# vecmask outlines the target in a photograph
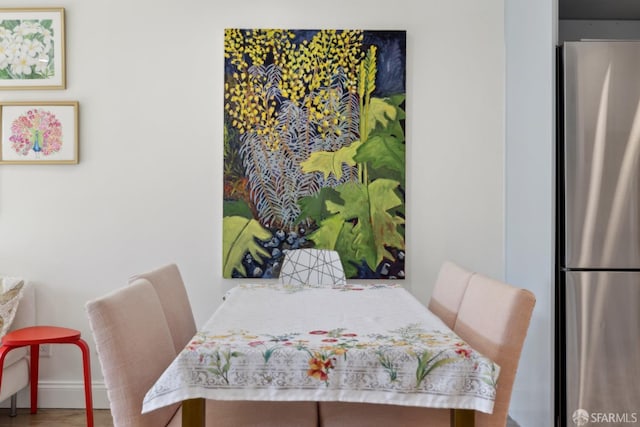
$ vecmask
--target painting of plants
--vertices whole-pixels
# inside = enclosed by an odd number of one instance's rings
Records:
[[[51,19],[37,20],[9,20],[1,19],[0,24],[0,79],[42,79],[49,78],[54,75],[54,37]]]
[[[313,247],[338,251],[348,278],[374,279],[405,278],[405,77],[406,35],[403,31],[242,29],[226,29],[225,35],[224,136],[223,277],[277,277],[284,250]]]
[[[64,8],[0,8],[0,89],[63,89],[65,85],[65,66]]]

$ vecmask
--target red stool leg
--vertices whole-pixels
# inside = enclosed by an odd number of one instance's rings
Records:
[[[31,385],[31,414],[37,413],[38,380],[39,370],[39,344],[30,345],[31,373],[31,377],[30,379]]]
[[[15,347],[11,347],[3,345],[0,348],[0,389],[1,391],[2,378],[3,368],[3,364],[7,353],[13,349]]]
[[[90,353],[88,344],[82,339],[80,337],[78,340],[73,342],[82,350],[85,392],[85,397],[87,421],[87,427],[94,427],[93,415],[92,398],[92,389],[90,365]]]

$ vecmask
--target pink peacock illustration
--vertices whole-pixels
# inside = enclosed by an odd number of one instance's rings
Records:
[[[48,156],[59,151],[63,145],[62,132],[62,126],[60,121],[52,112],[39,108],[29,110],[14,120],[11,125],[11,135],[9,139],[12,144],[12,148],[20,155],[27,156],[34,153],[36,157],[44,156]]]

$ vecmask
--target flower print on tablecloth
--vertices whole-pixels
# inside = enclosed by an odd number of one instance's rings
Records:
[[[250,333],[246,331],[233,331],[213,336],[200,334],[188,345],[187,350],[199,355],[198,361],[214,379],[219,386],[249,386],[251,381],[261,381],[266,376],[242,372],[246,369],[271,370],[268,382],[273,382],[274,375],[278,376],[280,385],[306,387],[311,387],[315,382],[332,388],[332,375],[339,370],[341,375],[367,370],[369,381],[379,382],[384,377],[387,390],[407,389],[416,390],[434,387],[426,382],[439,369],[450,364],[463,364],[476,373],[479,380],[494,387],[498,373],[489,366],[482,356],[472,350],[467,344],[451,333],[424,330],[419,324],[411,324],[382,334],[359,334],[344,328],[285,333],[276,335]],[[267,383],[253,385],[263,387]]]
[[[352,401],[424,407],[473,409],[488,413],[492,412],[500,367],[472,348],[403,288],[390,285],[374,286],[352,284],[348,290],[302,286],[292,289],[267,285],[235,287],[226,294],[227,298],[183,352],[176,359],[145,397],[145,406],[151,410],[181,400],[187,394],[217,400],[263,400]]]
[[[11,134],[9,138],[13,150],[20,155],[27,156],[34,153],[36,157],[42,156],[46,157],[61,150],[63,142],[62,135],[62,126],[60,120],[52,112],[39,108],[35,108],[27,111],[15,119],[11,124]]]

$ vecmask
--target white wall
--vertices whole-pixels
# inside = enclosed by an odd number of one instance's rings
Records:
[[[221,279],[222,119],[223,28],[231,27],[407,29],[408,74],[407,79],[407,287],[425,303],[442,260],[453,259],[468,267],[499,278],[505,274],[505,21],[503,0],[399,1],[364,0],[311,2],[292,0],[217,2],[206,0],[113,0],[109,1],[41,0],[38,5],[62,6],[66,8],[68,89],[64,91],[34,91],[0,92],[1,100],[78,100],[80,104],[80,163],[74,166],[0,165],[0,273],[27,277],[37,285],[38,322],[78,328],[93,346],[84,308],[85,302],[126,284],[127,276],[177,261],[185,279],[198,325],[203,323],[220,302],[223,291],[237,282]],[[41,360],[41,406],[82,406],[80,357],[76,350],[57,345],[50,359]],[[524,394],[514,395],[515,404],[538,403],[543,389],[524,385]],[[94,353],[93,366],[97,406],[105,404],[98,361]],[[528,362],[521,371],[538,368],[538,363]],[[23,6],[18,0],[3,7]]]
[[[506,21],[505,33],[506,45],[506,223],[506,281],[533,290],[537,299],[514,388],[511,416],[523,426],[553,426],[553,288],[554,203],[555,91],[555,45],[557,0],[541,0],[537,1],[507,0],[505,9]]]

